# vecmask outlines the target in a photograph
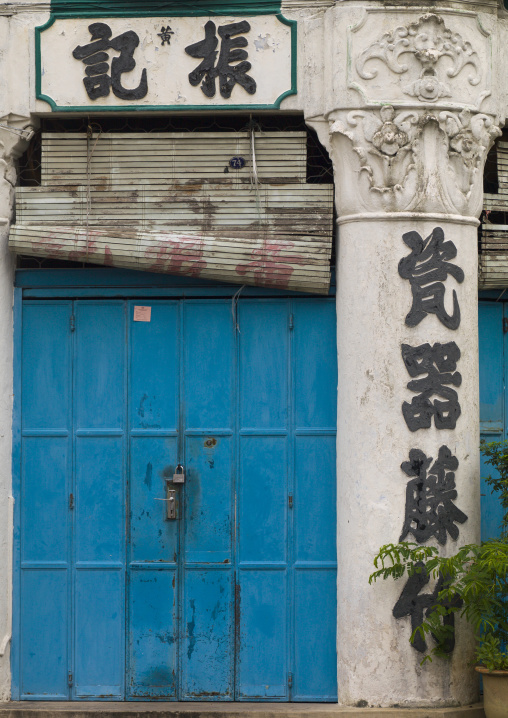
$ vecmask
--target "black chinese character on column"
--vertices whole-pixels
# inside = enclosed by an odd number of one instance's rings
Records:
[[[417,562],[416,567],[421,571],[410,576],[398,600],[393,609],[393,615],[396,619],[411,616],[411,633],[434,611],[438,596],[444,585],[443,576],[439,577],[433,592],[428,594],[420,594],[421,590],[429,583],[430,578],[423,562]],[[454,622],[454,612],[443,616],[443,623],[452,629],[443,646],[443,651],[450,654],[455,647]],[[424,653],[427,649],[426,642],[420,633],[416,633],[412,645],[417,651]],[[462,599],[456,595],[452,601],[442,601],[437,604],[447,609],[452,608],[459,608],[463,605]]]
[[[456,258],[457,250],[453,241],[444,241],[444,233],[441,227],[436,227],[428,237],[424,240],[418,232],[412,231],[403,235],[403,240],[411,250],[411,254],[400,260],[398,269],[400,277],[410,281],[413,298],[413,302],[410,312],[406,315],[405,324],[411,327],[418,325],[427,314],[435,314],[443,325],[450,329],[456,330],[460,324],[460,309],[455,290],[453,290],[453,313],[449,316],[444,305],[445,287],[443,283],[449,274],[460,283],[465,279],[463,269],[447,261]]]
[[[428,343],[415,347],[405,344],[401,347],[402,357],[407,370],[411,377],[416,377],[427,374],[424,378],[415,379],[407,384],[407,388],[414,392],[418,392],[418,396],[414,397],[410,403],[404,402],[402,406],[402,412],[408,428],[413,432],[423,428],[430,428],[433,416],[436,429],[454,429],[461,410],[457,392],[447,385],[460,386],[462,381],[461,374],[456,371],[458,361],[461,355],[460,350],[454,341],[443,344],[437,343],[432,346]],[[442,401],[436,398],[432,400],[433,394],[442,397]]]
[[[448,533],[455,541],[460,534],[456,523],[463,524],[468,517],[452,503],[458,497],[455,485],[455,472],[458,467],[458,460],[451,453],[448,447],[444,445],[439,448],[438,458],[429,469],[433,457],[427,457],[424,452],[418,449],[412,449],[409,454],[409,461],[403,462],[401,468],[408,477],[415,477],[407,483],[406,496],[405,521],[399,541],[404,541],[410,533],[419,544],[435,537],[442,546],[446,544]]]
[[[123,88],[121,75],[134,69],[136,65],[133,55],[139,43],[139,36],[133,31],[125,32],[111,40],[112,30],[106,23],[93,23],[88,27],[92,42],[86,45],[76,47],[73,52],[73,57],[82,61],[86,66],[85,72],[86,76],[83,80],[88,96],[93,100],[108,96],[111,88],[115,96],[124,100],[139,100],[146,96],[148,90],[146,69],[142,70],[141,81],[136,89]],[[119,57],[113,57],[111,64],[111,75],[109,75],[109,56],[106,51],[112,49],[120,53]]]
[[[250,31],[250,24],[246,21],[228,24],[218,28],[218,33],[221,39],[221,45],[219,54],[217,50],[218,40],[216,36],[216,26],[211,20],[204,25],[205,39],[186,47],[185,52],[193,58],[203,58],[202,62],[188,75],[190,84],[196,87],[201,81],[201,89],[206,96],[210,98],[214,97],[216,92],[216,79],[219,78],[219,90],[222,97],[229,98],[234,87],[238,83],[250,94],[255,94],[257,86],[255,80],[246,74],[252,67],[251,63],[247,61],[248,53],[242,49],[248,45],[246,37],[233,37]]]

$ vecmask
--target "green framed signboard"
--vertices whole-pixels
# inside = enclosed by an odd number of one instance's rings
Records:
[[[82,1],[78,3],[52,2],[55,11],[46,24],[36,29],[36,98],[50,104],[51,110],[76,112],[169,110],[264,109],[278,108],[285,97],[296,93],[297,23],[278,13],[246,13],[253,3],[241,0],[228,4],[246,11],[222,15],[210,12],[209,5],[203,0],[195,6],[195,14],[147,15],[146,8],[162,5],[189,9],[191,4],[150,2],[143,6],[143,12],[125,16],[120,13],[134,4],[129,1],[107,4],[117,10],[107,15],[98,11],[107,3]],[[97,10],[92,16],[88,11],[78,17],[69,15],[73,5],[82,10]],[[258,7],[271,8],[277,3],[258,3]]]

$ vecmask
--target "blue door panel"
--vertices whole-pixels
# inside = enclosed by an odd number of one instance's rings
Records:
[[[177,674],[178,670],[177,657],[177,601],[178,591],[176,566],[154,567],[146,564],[142,566],[131,567],[129,589],[129,633],[131,645],[127,686],[128,697],[142,699],[154,697],[172,699],[177,697]]]
[[[68,566],[69,551],[68,540],[69,531],[68,500],[70,486],[68,481],[71,456],[69,436],[25,436],[23,441],[22,462],[22,486],[21,498],[24,508],[24,514],[21,528],[22,566],[34,564]],[[51,471],[42,470],[47,465],[51,465]]]
[[[295,439],[295,479],[294,502],[294,544],[295,560],[299,562],[312,563],[319,567],[321,561],[336,562],[336,534],[335,525],[336,503],[336,481],[335,477],[336,447],[335,435],[297,435]]]
[[[77,431],[98,430],[123,431],[125,424],[125,357],[126,347],[125,324],[125,308],[123,302],[76,302],[75,311],[76,321],[75,382],[74,396],[75,408],[75,423]]]
[[[239,634],[237,677],[237,700],[286,700],[288,688],[288,566],[288,516],[290,440],[290,303],[269,301],[259,302],[245,301],[239,304],[238,318],[239,330],[239,411],[238,542],[238,585],[237,594]]]
[[[293,302],[294,322],[294,438],[293,581],[293,628],[294,644],[292,701],[335,701],[337,694],[336,663],[336,582],[337,578],[336,555],[336,463],[337,358],[335,334],[336,330],[335,308],[333,302],[319,302],[319,307],[311,300],[298,300]]]
[[[252,302],[247,300],[239,303],[238,312],[240,355],[239,377],[240,395],[240,429],[286,430],[288,421],[288,325],[289,321],[288,302],[274,302],[268,301]]]
[[[294,634],[295,638],[294,677],[292,699],[296,701],[336,701],[337,691],[336,671],[331,669],[336,663],[336,616],[337,612],[336,595],[337,572],[335,566],[320,568],[313,566],[296,565],[294,574],[295,612]]]
[[[68,502],[71,489],[72,447],[71,405],[72,391],[70,318],[72,311],[72,302],[26,302],[23,310],[22,341],[22,443],[21,460],[20,591],[19,684],[21,697],[28,699],[67,699],[69,695],[68,681],[70,636],[69,611],[70,587],[70,522]]]
[[[336,310],[334,302],[315,300],[295,300],[293,304],[294,344],[293,357],[294,371],[295,430],[307,428],[323,428],[336,432],[337,394]]]
[[[68,667],[69,663],[67,626],[69,586],[69,571],[64,567],[24,569],[21,578],[21,593],[22,599],[21,612],[20,657],[22,670],[21,675],[21,698],[36,700],[67,700],[69,696],[68,679]]]
[[[233,699],[233,663],[232,658],[234,643],[233,573],[230,567],[216,567],[207,568],[198,567],[185,569],[182,626],[183,635],[182,650],[182,697],[186,699],[227,701]]]
[[[479,363],[480,385],[480,436],[485,442],[500,441],[506,438],[505,415],[505,347],[506,336],[503,332],[503,315],[504,307],[503,303],[491,303],[479,302]],[[501,505],[482,478],[481,485],[481,539],[485,540],[499,535],[502,516]],[[482,457],[480,470],[482,477],[490,475],[493,469],[485,463]]]
[[[480,483],[481,493],[481,540],[483,541],[500,535],[503,513],[502,508],[497,495],[494,495],[484,480],[484,477],[491,475],[497,475],[492,466],[486,464],[482,456],[480,467],[480,474],[482,478]],[[481,434],[481,438],[488,442],[495,441],[501,441],[506,437],[502,435]]]
[[[151,322],[133,322],[134,307],[140,302],[128,302],[128,322],[130,334],[129,409],[131,430],[157,430],[176,431],[178,427],[180,394],[179,395],[180,379],[179,373],[180,361],[180,322],[178,302],[151,302]]]
[[[187,437],[185,446],[186,468],[185,503],[183,519],[184,537],[184,557],[186,563],[223,564],[233,565],[232,538],[232,464],[234,456],[233,438],[229,436],[221,436],[215,433]]]
[[[130,537],[130,562],[135,564],[139,562],[153,563],[158,562],[171,562],[176,566],[178,555],[178,522],[166,521],[165,485],[166,479],[172,476],[177,462],[178,449],[176,436],[156,436],[136,435],[131,437],[130,448],[130,473],[129,490],[130,500],[129,515]]]
[[[72,698],[80,700],[195,700],[336,701],[336,626],[335,467],[336,385],[335,312],[333,300],[285,299],[241,299],[233,308],[230,300],[96,300],[27,302],[23,314],[23,413],[21,555],[21,689],[24,698]],[[178,519],[167,520],[167,483],[177,496]],[[135,306],[150,305],[150,321],[134,321]],[[185,484],[171,483],[178,462],[185,466]],[[33,591],[44,603],[33,607]]]
[[[217,301],[201,302],[197,301],[184,303],[184,329],[183,348],[185,429],[190,430],[198,429],[205,430],[222,429],[232,431],[234,406],[233,399],[233,376],[232,364],[234,359],[233,344],[233,329],[231,309],[231,301]]]
[[[504,354],[503,347],[504,343],[503,328],[503,303],[485,303],[481,302],[479,306],[479,364],[480,386],[480,430],[482,434],[492,434],[493,438],[488,440],[498,440],[494,437],[503,434],[504,426],[504,391]]]
[[[75,464],[75,557],[74,694],[76,698],[118,699],[123,696],[124,664],[125,504],[125,357],[126,351],[125,308],[123,302],[92,302],[75,302],[76,323],[74,388]]]
[[[124,504],[123,437],[81,437],[76,438],[75,557],[75,662],[75,696],[83,698],[97,697],[117,699],[123,695],[123,662],[124,600],[123,596],[125,531]]]
[[[260,699],[282,699],[287,697],[288,683],[287,649],[288,643],[287,618],[287,586],[288,574],[285,568],[271,567],[271,569],[245,569],[241,571],[240,590],[240,646],[238,660],[238,697],[245,700]]]
[[[92,569],[76,567],[75,583],[75,697],[80,698],[119,700],[123,697],[124,662],[124,615],[122,609],[124,602],[124,572],[120,567],[114,568],[110,566],[103,569],[96,567]]]
[[[122,437],[108,436],[95,437],[78,436],[76,440],[75,459],[76,463],[75,516],[76,520],[75,539],[75,554],[76,566],[82,569],[101,567],[104,562],[123,566],[125,541],[124,496],[124,480],[123,463],[124,449]]]
[[[22,429],[70,430],[71,373],[71,343],[70,322],[72,302],[26,302],[23,309],[22,344]]]
[[[175,700],[178,694],[178,601],[180,581],[178,570],[179,540],[179,521],[166,521],[166,481],[171,478],[179,459],[178,439],[180,415],[180,310],[177,302],[151,302],[151,322],[134,322],[134,308],[140,302],[130,302],[128,308],[128,323],[130,336],[129,393],[130,440],[129,503],[129,592],[127,605],[128,621],[127,643],[128,658],[127,698],[133,700],[160,699]]]
[[[182,676],[182,699],[231,701],[234,696],[234,606],[233,506],[234,418],[233,328],[230,301],[194,301],[185,303],[183,309],[183,332],[184,452],[186,472],[183,520],[183,548],[182,647],[181,654]]]
[[[288,501],[287,478],[287,438],[283,436],[242,436],[240,443],[240,478],[238,502],[239,506],[239,543],[238,550],[240,567],[249,562],[285,563],[287,558],[287,511]]]

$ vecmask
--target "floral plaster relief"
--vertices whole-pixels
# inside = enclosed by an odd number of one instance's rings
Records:
[[[380,34],[378,28],[373,37],[373,19],[380,19],[379,15],[367,13],[364,21],[350,31],[349,45],[350,57],[349,69],[350,79],[349,86],[359,91],[366,102],[387,101],[408,106],[416,106],[421,103],[451,107],[460,105],[478,109],[485,98],[490,95],[490,66],[489,37],[479,26],[474,16],[459,17],[455,16],[445,22],[444,18],[434,13],[423,14],[407,24],[401,25]],[[394,20],[391,16],[384,23]]]
[[[492,117],[482,113],[472,113],[467,110],[430,112],[425,108],[418,110],[397,109],[389,104],[377,110],[362,110],[344,111],[329,128],[332,134],[339,133],[350,140],[349,151],[356,155],[356,161],[349,161],[357,182],[352,190],[356,209],[340,207],[341,213],[350,213],[356,211],[403,211],[436,212],[475,216],[480,213],[483,194],[482,176],[486,154],[500,132]]]

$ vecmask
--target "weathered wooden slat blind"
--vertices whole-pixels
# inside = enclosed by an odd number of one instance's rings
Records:
[[[487,212],[487,218],[481,225],[479,254],[479,289],[508,288],[508,224],[495,224],[488,220],[488,212],[508,212],[508,142],[499,141],[497,147],[498,194],[484,193],[484,208]]]
[[[18,187],[16,205],[16,224],[11,228],[10,247],[16,253],[67,259],[236,282],[326,293],[329,286],[333,223],[333,185],[306,183],[306,132],[257,132],[253,140],[246,132],[106,133],[88,138],[83,133],[42,134],[41,187]],[[242,157],[246,165],[239,168],[231,167],[231,158]]]

